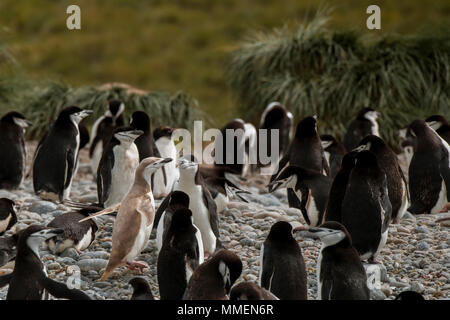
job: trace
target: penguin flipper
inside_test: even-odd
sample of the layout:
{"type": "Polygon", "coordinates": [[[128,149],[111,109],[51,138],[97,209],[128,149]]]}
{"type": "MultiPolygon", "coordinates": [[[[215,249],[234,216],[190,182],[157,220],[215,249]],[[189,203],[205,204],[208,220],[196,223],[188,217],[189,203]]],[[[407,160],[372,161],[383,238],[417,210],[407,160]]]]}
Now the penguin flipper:
{"type": "Polygon", "coordinates": [[[210,193],[207,189],[208,188],[203,188],[203,195],[209,214],[209,216],[211,228],[213,232],[217,238],[217,243],[221,246],[219,239],[218,219],[217,214],[217,206],[210,193]]]}
{"type": "Polygon", "coordinates": [[[450,155],[447,152],[443,152],[444,155],[441,160],[439,164],[439,170],[445,184],[447,193],[447,201],[450,202],[450,172],[449,159],[450,155]]]}
{"type": "Polygon", "coordinates": [[[0,288],[4,287],[4,286],[8,285],[12,277],[12,273],[7,274],[2,276],[0,276],[0,288]]]}
{"type": "Polygon", "coordinates": [[[153,226],[153,229],[156,229],[158,225],[162,215],[169,205],[172,192],[168,194],[161,203],[156,212],[155,215],[153,226]]]}
{"type": "Polygon", "coordinates": [[[92,300],[90,297],[80,290],[76,289],[69,289],[65,284],[58,282],[44,276],[42,283],[43,287],[53,296],[57,298],[63,298],[73,300],[92,300]]]}
{"type": "Polygon", "coordinates": [[[75,158],[75,154],[73,150],[68,150],[66,154],[66,166],[67,166],[66,170],[66,174],[64,184],[64,189],[66,189],[70,184],[72,180],[74,168],[75,168],[75,164],[76,160],[75,158]]]}
{"type": "Polygon", "coordinates": [[[272,255],[270,251],[271,250],[269,245],[264,245],[264,249],[262,253],[263,254],[262,261],[262,266],[260,266],[261,270],[260,271],[260,278],[259,285],[264,288],[270,291],[271,291],[271,280],[273,276],[274,271],[273,260],[272,255]]]}

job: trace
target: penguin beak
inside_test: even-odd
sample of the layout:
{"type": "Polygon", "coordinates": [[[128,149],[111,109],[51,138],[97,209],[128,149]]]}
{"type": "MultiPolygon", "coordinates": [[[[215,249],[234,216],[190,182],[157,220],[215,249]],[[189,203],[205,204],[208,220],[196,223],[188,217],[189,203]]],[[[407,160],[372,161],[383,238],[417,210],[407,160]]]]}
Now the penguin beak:
{"type": "Polygon", "coordinates": [[[320,239],[321,234],[324,232],[324,228],[319,228],[315,227],[309,228],[305,228],[304,226],[300,226],[293,229],[293,232],[298,232],[299,235],[304,238],[319,239],[320,239]]]}
{"type": "Polygon", "coordinates": [[[117,135],[121,137],[124,137],[129,138],[134,140],[139,137],[139,136],[143,134],[143,131],[141,130],[131,130],[133,131],[128,131],[120,132],[115,135],[117,135]]]}
{"type": "Polygon", "coordinates": [[[160,160],[159,160],[155,162],[154,161],[154,166],[158,167],[159,168],[172,161],[174,160],[171,158],[164,158],[160,160]]]}
{"type": "Polygon", "coordinates": [[[81,117],[84,118],[88,116],[93,113],[93,110],[83,110],[81,113],[81,117]]]}
{"type": "Polygon", "coordinates": [[[368,150],[368,146],[366,145],[362,145],[352,150],[352,152],[360,152],[366,150],[368,150]]]}

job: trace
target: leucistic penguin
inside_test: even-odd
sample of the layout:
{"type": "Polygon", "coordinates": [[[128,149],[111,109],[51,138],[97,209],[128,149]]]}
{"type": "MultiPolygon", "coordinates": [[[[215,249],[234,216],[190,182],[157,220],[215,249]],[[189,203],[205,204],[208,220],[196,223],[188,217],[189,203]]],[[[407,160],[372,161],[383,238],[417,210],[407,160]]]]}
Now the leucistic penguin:
{"type": "Polygon", "coordinates": [[[444,208],[450,198],[450,145],[441,137],[423,120],[415,120],[408,126],[408,133],[414,136],[417,144],[409,168],[409,187],[411,200],[411,204],[407,211],[413,214],[432,213],[438,213],[444,208]]]}
{"type": "Polygon", "coordinates": [[[62,229],[64,232],[56,236],[45,241],[49,250],[55,254],[61,253],[65,250],[72,247],[79,253],[89,247],[95,238],[98,227],[94,220],[89,220],[81,223],[78,221],[88,216],[92,213],[99,211],[95,208],[89,209],[90,208],[86,208],[75,211],[72,211],[61,214],[48,223],[47,227],[62,229]]]}
{"type": "Polygon", "coordinates": [[[98,167],[97,178],[97,191],[99,204],[106,207],[109,207],[121,202],[132,186],[135,176],[135,171],[139,164],[139,154],[136,146],[134,143],[135,139],[141,135],[142,131],[129,127],[122,127],[114,130],[113,135],[105,149],[98,167]]]}
{"type": "Polygon", "coordinates": [[[346,228],[351,236],[353,245],[358,251],[362,260],[367,260],[370,262],[377,262],[376,257],[387,242],[388,228],[391,218],[392,207],[389,199],[386,173],[380,168],[375,154],[367,150],[359,152],[356,156],[355,165],[350,174],[348,184],[342,204],[342,223],[346,228]]]}
{"type": "Polygon", "coordinates": [[[386,174],[389,198],[392,206],[392,214],[391,218],[393,223],[399,223],[409,205],[409,193],[407,187],[407,181],[399,164],[397,156],[386,144],[380,137],[373,135],[369,135],[362,139],[357,150],[368,150],[372,152],[376,155],[379,166],[384,170],[386,174]]]}
{"type": "Polygon", "coordinates": [[[334,179],[334,178],[341,167],[342,160],[345,154],[346,154],[346,150],[343,144],[339,142],[331,135],[324,134],[320,136],[321,141],[324,151],[325,157],[330,168],[330,178],[334,179]]]}
{"type": "Polygon", "coordinates": [[[26,166],[26,149],[24,135],[26,128],[31,125],[30,121],[26,120],[24,116],[17,112],[13,111],[5,114],[0,120],[0,150],[2,150],[0,157],[0,189],[4,189],[11,190],[19,188],[24,178],[26,166]]]}
{"type": "Polygon", "coordinates": [[[376,111],[369,107],[367,107],[362,109],[358,112],[357,117],[350,123],[346,133],[344,137],[344,145],[347,150],[352,150],[357,147],[360,141],[366,136],[371,134],[373,135],[380,136],[379,127],[377,120],[380,114],[376,111]]]}
{"type": "Polygon", "coordinates": [[[99,163],[105,148],[115,129],[125,125],[122,113],[123,114],[125,107],[124,103],[119,100],[114,99],[107,101],[107,108],[104,114],[97,119],[94,123],[91,134],[89,150],[89,154],[91,159],[91,169],[95,177],[97,173],[99,163]]]}
{"type": "Polygon", "coordinates": [[[153,189],[155,199],[165,198],[173,189],[173,185],[179,179],[179,172],[176,161],[177,157],[177,151],[175,146],[173,133],[175,129],[168,127],[159,127],[154,130],[153,135],[154,142],[158,153],[159,153],[160,157],[174,159],[174,161],[161,168],[160,170],[156,171],[152,178],[152,191],[153,189]]]}
{"type": "Polygon", "coordinates": [[[69,289],[66,284],[58,282],[48,278],[45,268],[40,259],[39,247],[42,242],[63,232],[61,229],[51,229],[41,226],[33,225],[20,232],[17,248],[17,255],[13,272],[0,277],[0,288],[9,284],[6,300],[39,300],[46,299],[49,294],[57,298],[77,300],[90,300],[90,297],[85,294],[81,291],[76,289],[69,289]]]}
{"type": "Polygon", "coordinates": [[[39,144],[36,151],[33,166],[33,184],[35,193],[43,199],[61,202],[69,197],[73,179],[77,171],[78,163],[78,156],[80,140],[80,136],[78,126],[79,122],[93,112],[90,110],[83,110],[75,106],[71,106],[63,109],[59,114],[56,120],[42,139],[39,144]]]}
{"type": "Polygon", "coordinates": [[[15,207],[16,206],[14,201],[7,198],[0,198],[0,236],[1,236],[7,231],[14,228],[16,226],[17,222],[17,217],[15,207]]]}
{"type": "Polygon", "coordinates": [[[183,297],[183,300],[228,300],[231,287],[239,277],[242,271],[242,262],[238,256],[229,250],[223,249],[218,251],[206,261],[195,269],[194,273],[191,277],[183,297]]]}
{"type": "Polygon", "coordinates": [[[370,293],[367,284],[367,276],[357,251],[352,245],[351,236],[343,225],[337,222],[332,221],[328,221],[320,226],[307,229],[301,227],[293,230],[298,233],[303,237],[321,240],[322,244],[317,263],[317,280],[318,288],[317,299],[322,300],[370,300],[370,293]]]}
{"type": "Polygon", "coordinates": [[[331,184],[331,179],[317,171],[302,168],[294,166],[288,166],[283,169],[269,185],[269,193],[283,187],[286,187],[290,196],[289,206],[300,209],[307,224],[313,226],[321,225],[327,204],[329,192],[331,184]]]}
{"type": "Polygon", "coordinates": [[[192,212],[188,209],[182,208],[176,210],[173,214],[167,231],[165,234],[162,247],[159,253],[157,263],[157,273],[160,296],[161,300],[181,300],[191,277],[196,268],[203,263],[203,250],[202,243],[199,243],[197,235],[198,229],[192,224],[192,212]]]}
{"type": "MultiPolygon", "coordinates": [[[[112,238],[112,248],[108,263],[104,272],[100,279],[101,282],[108,278],[116,268],[126,264],[130,268],[138,268],[140,269],[148,267],[146,263],[137,261],[135,259],[147,245],[153,225],[155,213],[155,204],[151,188],[151,175],[157,170],[167,163],[173,160],[169,158],[162,159],[162,158],[149,157],[142,160],[135,172],[135,177],[133,185],[121,203],[114,224],[112,238]]],[[[81,222],[109,213],[106,209],[81,220],[81,222]]]]}
{"type": "MultiPolygon", "coordinates": [[[[278,142],[278,151],[279,157],[282,157],[287,151],[292,134],[293,126],[293,117],[292,113],[287,110],[283,105],[278,102],[271,102],[264,111],[261,116],[259,128],[267,130],[267,134],[265,140],[261,134],[257,137],[264,140],[262,141],[260,140],[258,144],[264,144],[267,148],[267,152],[271,152],[271,135],[273,130],[278,130],[279,141],[278,142]]],[[[263,166],[260,162],[259,166],[263,166]]]]}
{"type": "Polygon", "coordinates": [[[272,226],[266,239],[261,247],[259,281],[260,286],[268,290],[277,297],[282,300],[307,300],[307,279],[305,265],[301,249],[291,233],[293,229],[290,223],[283,221],[278,221],[272,226]]]}

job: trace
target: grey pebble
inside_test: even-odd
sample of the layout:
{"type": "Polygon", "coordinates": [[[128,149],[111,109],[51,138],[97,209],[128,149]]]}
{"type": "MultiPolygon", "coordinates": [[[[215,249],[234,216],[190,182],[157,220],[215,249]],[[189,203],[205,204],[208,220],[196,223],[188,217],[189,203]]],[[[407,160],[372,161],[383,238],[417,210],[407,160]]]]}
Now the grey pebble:
{"type": "Polygon", "coordinates": [[[105,268],[108,262],[108,260],[102,259],[86,259],[78,261],[77,265],[80,267],[81,271],[86,272],[92,270],[100,270],[103,268],[105,268]]]}

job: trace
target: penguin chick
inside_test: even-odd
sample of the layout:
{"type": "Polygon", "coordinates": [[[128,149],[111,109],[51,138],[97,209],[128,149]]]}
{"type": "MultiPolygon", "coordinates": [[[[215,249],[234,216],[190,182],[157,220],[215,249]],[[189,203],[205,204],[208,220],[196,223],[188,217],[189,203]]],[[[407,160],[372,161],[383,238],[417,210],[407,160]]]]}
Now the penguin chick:
{"type": "Polygon", "coordinates": [[[358,252],[352,245],[351,236],[343,225],[337,222],[329,221],[320,226],[307,229],[301,227],[294,229],[295,232],[300,230],[299,235],[306,238],[319,239],[322,243],[317,265],[317,278],[318,288],[317,299],[322,300],[370,300],[370,293],[367,284],[367,278],[365,270],[360,260],[358,252]]]}
{"type": "Polygon", "coordinates": [[[157,265],[157,272],[160,295],[161,300],[181,300],[186,289],[187,284],[196,268],[203,263],[203,249],[202,244],[197,241],[197,236],[198,230],[192,223],[192,212],[188,209],[182,208],[175,211],[171,219],[169,227],[165,235],[163,244],[158,256],[157,265]]]}
{"type": "Polygon", "coordinates": [[[95,240],[95,237],[98,227],[93,219],[80,223],[79,220],[89,216],[89,214],[98,211],[95,209],[84,208],[77,211],[67,212],[56,217],[46,226],[53,228],[63,229],[65,232],[53,238],[46,240],[46,243],[49,249],[55,254],[59,254],[68,248],[72,247],[79,253],[89,247],[91,243],[95,240]]]}
{"type": "Polygon", "coordinates": [[[148,283],[144,278],[138,277],[134,277],[129,281],[129,285],[131,285],[133,289],[133,293],[131,299],[129,300],[155,300],[150,287],[148,283]]]}
{"type": "Polygon", "coordinates": [[[17,223],[17,217],[15,209],[15,203],[14,201],[7,198],[0,198],[0,236],[1,236],[7,231],[15,227],[17,223]]]}
{"type": "Polygon", "coordinates": [[[260,257],[260,263],[259,284],[264,288],[268,290],[281,300],[307,300],[307,279],[305,265],[301,249],[292,234],[292,227],[290,223],[283,221],[277,221],[271,228],[266,240],[261,248],[260,257]]]}
{"type": "Polygon", "coordinates": [[[312,226],[316,226],[322,222],[323,217],[326,207],[331,183],[331,179],[316,171],[294,166],[288,166],[283,169],[273,181],[269,185],[269,192],[272,192],[280,188],[285,187],[288,189],[288,196],[290,197],[289,206],[300,209],[307,224],[312,226]]]}
{"type": "Polygon", "coordinates": [[[236,284],[231,288],[230,295],[230,300],[279,300],[274,294],[252,282],[247,281],[243,282],[238,283],[240,284],[236,284]]]}
{"type": "Polygon", "coordinates": [[[163,159],[159,158],[150,157],[141,161],[141,162],[136,170],[134,183],[122,202],[114,223],[112,238],[112,249],[106,269],[99,281],[104,281],[119,266],[126,264],[131,268],[143,268],[148,267],[145,263],[134,261],[134,260],[146,246],[153,226],[155,211],[155,204],[151,188],[151,174],[173,159],[167,158],[163,159]]]}
{"type": "Polygon", "coordinates": [[[228,300],[231,287],[239,277],[242,271],[242,261],[237,255],[230,251],[225,249],[221,249],[213,254],[208,260],[196,268],[190,280],[183,297],[183,300],[228,300]]]}
{"type": "Polygon", "coordinates": [[[26,148],[24,134],[27,127],[31,125],[31,122],[25,119],[23,115],[14,111],[5,114],[0,120],[0,149],[2,153],[0,157],[0,189],[13,190],[19,188],[24,178],[26,167],[26,148]]]}
{"type": "Polygon", "coordinates": [[[51,229],[41,226],[33,225],[20,232],[17,248],[17,254],[14,269],[12,273],[0,277],[0,288],[9,283],[9,287],[6,300],[41,300],[45,298],[48,293],[57,298],[62,298],[76,300],[90,300],[90,297],[85,294],[81,291],[76,289],[69,289],[66,284],[61,283],[48,278],[43,264],[40,259],[39,248],[42,242],[63,232],[61,229],[51,229]]]}

